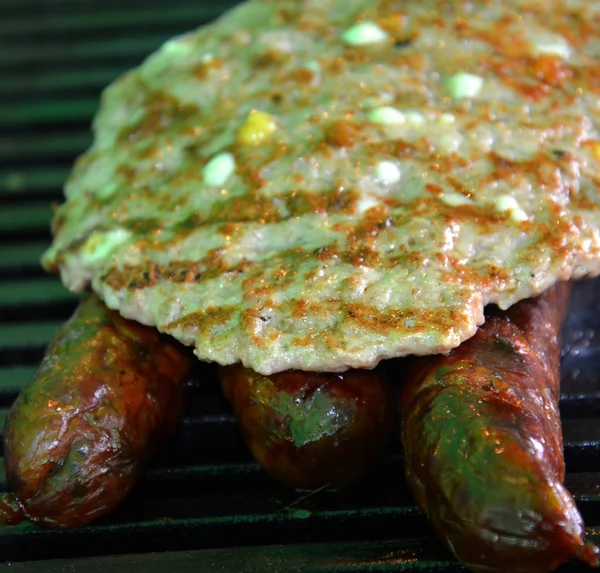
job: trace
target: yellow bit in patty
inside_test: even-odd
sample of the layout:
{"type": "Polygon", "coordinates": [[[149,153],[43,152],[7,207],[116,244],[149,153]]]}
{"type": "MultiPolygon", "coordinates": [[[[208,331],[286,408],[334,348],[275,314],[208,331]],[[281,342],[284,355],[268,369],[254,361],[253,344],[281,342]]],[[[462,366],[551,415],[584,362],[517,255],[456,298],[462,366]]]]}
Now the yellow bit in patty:
{"type": "Polygon", "coordinates": [[[243,145],[257,145],[270,136],[276,131],[277,125],[273,116],[269,113],[258,111],[253,111],[248,116],[237,132],[237,142],[243,145]]]}

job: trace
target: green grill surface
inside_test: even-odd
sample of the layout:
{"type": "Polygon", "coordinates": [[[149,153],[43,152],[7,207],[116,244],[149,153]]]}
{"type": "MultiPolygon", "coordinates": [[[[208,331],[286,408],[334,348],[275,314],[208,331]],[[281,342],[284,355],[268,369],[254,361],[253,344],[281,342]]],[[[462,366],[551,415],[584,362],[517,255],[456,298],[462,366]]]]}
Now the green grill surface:
{"type": "MultiPolygon", "coordinates": [[[[258,468],[243,445],[230,410],[219,393],[213,366],[199,366],[190,391],[192,397],[177,434],[125,504],[112,515],[88,527],[66,532],[47,531],[27,524],[14,527],[0,526],[0,561],[16,572],[101,572],[106,573],[182,571],[284,572],[301,573],[412,571],[449,573],[463,571],[448,555],[415,505],[404,482],[401,455],[396,449],[373,474],[349,491],[297,492],[276,484],[258,468]]],[[[38,259],[50,240],[49,219],[73,160],[91,141],[89,125],[103,87],[169,38],[212,19],[236,1],[168,0],[0,0],[0,429],[14,397],[33,374],[46,345],[74,308],[78,299],[40,269],[38,259]]],[[[600,339],[600,282],[580,284],[565,331],[562,410],[569,486],[575,494],[591,535],[600,541],[600,339]]],[[[586,570],[577,564],[569,564],[560,569],[563,573],[586,570]]],[[[5,488],[3,463],[0,458],[0,488],[5,488]]]]}

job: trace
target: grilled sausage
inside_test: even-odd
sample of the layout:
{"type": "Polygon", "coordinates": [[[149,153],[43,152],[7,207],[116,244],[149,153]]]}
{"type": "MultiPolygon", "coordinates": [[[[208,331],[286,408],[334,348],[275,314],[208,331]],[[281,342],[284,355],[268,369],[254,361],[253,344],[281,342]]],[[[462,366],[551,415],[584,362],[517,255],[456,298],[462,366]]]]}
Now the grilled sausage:
{"type": "Polygon", "coordinates": [[[125,497],[135,484],[145,464],[177,424],[181,410],[183,385],[191,364],[191,358],[181,345],[152,329],[122,318],[118,313],[107,309],[97,297],[91,295],[82,301],[72,318],[65,324],[49,347],[37,372],[11,408],[4,433],[4,447],[7,477],[12,493],[3,495],[0,504],[0,520],[11,524],[27,519],[51,528],[69,528],[83,525],[113,510],[125,497]]]}
{"type": "Polygon", "coordinates": [[[433,521],[439,533],[457,557],[473,571],[543,573],[551,570],[569,558],[575,557],[597,565],[597,548],[583,540],[583,524],[573,499],[563,485],[564,471],[561,428],[558,409],[559,391],[559,330],[568,302],[567,285],[560,284],[537,298],[520,302],[506,312],[492,311],[475,336],[447,355],[415,360],[401,393],[402,437],[406,460],[406,475],[421,508],[433,521]]]}
{"type": "Polygon", "coordinates": [[[351,370],[340,374],[288,371],[268,376],[261,375],[239,365],[219,369],[224,393],[232,405],[240,426],[244,439],[258,462],[271,476],[292,487],[312,489],[327,485],[344,486],[361,477],[385,450],[393,431],[394,406],[387,379],[376,371],[351,370]]]}

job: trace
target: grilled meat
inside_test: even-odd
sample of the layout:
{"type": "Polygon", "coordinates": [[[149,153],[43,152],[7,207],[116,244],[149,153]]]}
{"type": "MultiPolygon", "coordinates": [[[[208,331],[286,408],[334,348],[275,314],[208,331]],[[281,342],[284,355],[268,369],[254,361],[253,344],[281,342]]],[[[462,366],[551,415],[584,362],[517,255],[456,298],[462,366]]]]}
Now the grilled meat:
{"type": "Polygon", "coordinates": [[[446,356],[416,359],[407,375],[401,394],[402,438],[406,460],[406,475],[419,505],[432,520],[441,536],[458,558],[474,572],[546,573],[569,558],[576,557],[594,565],[598,565],[597,548],[583,540],[583,523],[572,498],[563,485],[564,465],[558,404],[559,396],[559,328],[567,306],[569,285],[559,284],[537,298],[520,302],[506,312],[492,311],[476,335],[446,356]]]}
{"type": "Polygon", "coordinates": [[[27,519],[51,528],[69,528],[83,525],[113,510],[125,498],[137,481],[146,463],[176,426],[181,412],[183,384],[188,374],[193,357],[179,344],[151,328],[123,319],[117,312],[108,310],[96,296],[90,295],[83,300],[73,316],[62,328],[47,350],[39,369],[11,408],[4,431],[4,451],[8,481],[12,491],[0,498],[0,521],[15,523],[27,519]]]}
{"type": "Polygon", "coordinates": [[[357,479],[369,470],[385,450],[393,431],[394,409],[390,386],[386,378],[378,371],[350,370],[341,374],[289,371],[267,376],[258,374],[239,365],[220,368],[220,376],[224,393],[233,406],[244,438],[255,458],[270,475],[288,485],[300,488],[316,488],[327,485],[344,486],[357,479]]]}

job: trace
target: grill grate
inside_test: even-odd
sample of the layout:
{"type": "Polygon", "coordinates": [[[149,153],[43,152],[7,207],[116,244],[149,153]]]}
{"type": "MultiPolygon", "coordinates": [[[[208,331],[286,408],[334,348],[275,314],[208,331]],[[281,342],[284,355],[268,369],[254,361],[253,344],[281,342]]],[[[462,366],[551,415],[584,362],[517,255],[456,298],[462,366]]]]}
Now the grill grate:
{"type": "MultiPolygon", "coordinates": [[[[199,364],[191,387],[191,399],[177,434],[129,499],[114,514],[88,527],[68,532],[45,531],[28,524],[0,528],[0,561],[11,562],[13,571],[96,571],[122,573],[136,567],[150,573],[168,570],[284,571],[288,572],[435,571],[443,573],[465,571],[450,559],[415,506],[402,477],[402,461],[397,448],[373,474],[348,491],[293,492],[263,475],[243,445],[230,410],[219,392],[214,367],[199,364]]],[[[196,0],[129,0],[125,5],[119,0],[0,0],[0,424],[19,390],[33,374],[45,346],[76,305],[77,299],[41,270],[37,260],[49,242],[50,203],[61,198],[61,187],[74,157],[90,143],[89,123],[97,105],[99,89],[170,37],[212,18],[237,2],[224,0],[217,6],[196,0]]],[[[597,377],[600,349],[600,281],[579,285],[565,330],[563,398],[562,406],[568,479],[592,535],[600,540],[600,381],[597,377]]],[[[560,572],[585,571],[583,566],[568,564],[560,572]]],[[[5,487],[3,471],[0,467],[0,489],[5,487]]]]}

